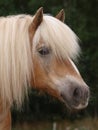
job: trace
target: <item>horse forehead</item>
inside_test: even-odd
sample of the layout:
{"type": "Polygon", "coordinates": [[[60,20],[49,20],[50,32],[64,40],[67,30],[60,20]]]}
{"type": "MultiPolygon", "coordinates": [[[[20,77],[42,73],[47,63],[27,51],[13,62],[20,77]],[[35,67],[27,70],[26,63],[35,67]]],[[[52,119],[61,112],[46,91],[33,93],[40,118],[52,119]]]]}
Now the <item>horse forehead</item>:
{"type": "Polygon", "coordinates": [[[66,56],[68,56],[74,59],[76,57],[77,57],[79,50],[79,45],[78,45],[76,36],[71,29],[67,27],[68,26],[55,20],[50,18],[49,20],[49,18],[44,20],[40,26],[39,27],[37,31],[36,29],[36,33],[33,40],[33,43],[36,43],[36,46],[40,40],[41,42],[39,43],[41,43],[43,42],[39,39],[42,38],[44,44],[48,46],[52,49],[54,54],[57,56],[61,56],[62,58],[66,58],[66,56]]]}

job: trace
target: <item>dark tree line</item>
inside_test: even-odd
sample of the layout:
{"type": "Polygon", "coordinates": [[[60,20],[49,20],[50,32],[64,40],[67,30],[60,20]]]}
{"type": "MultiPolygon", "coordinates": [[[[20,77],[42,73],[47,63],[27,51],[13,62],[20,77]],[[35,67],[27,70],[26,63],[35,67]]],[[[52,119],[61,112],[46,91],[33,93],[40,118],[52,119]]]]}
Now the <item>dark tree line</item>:
{"type": "MultiPolygon", "coordinates": [[[[58,11],[63,8],[65,11],[66,18],[65,22],[71,27],[81,40],[80,45],[82,49],[82,54],[79,59],[79,62],[78,67],[84,79],[85,79],[87,83],[90,87],[91,93],[91,97],[90,102],[88,108],[83,112],[87,114],[87,115],[96,116],[98,115],[98,30],[97,26],[98,22],[98,10],[97,8],[98,4],[98,0],[47,0],[0,0],[0,15],[3,16],[22,13],[31,14],[33,15],[38,8],[42,6],[44,7],[44,12],[46,13],[50,13],[55,16],[58,11]]],[[[24,105],[23,113],[26,112],[28,116],[28,121],[30,117],[32,118],[39,117],[40,119],[47,115],[52,115],[56,114],[52,117],[58,117],[55,115],[57,115],[68,116],[63,107],[59,102],[54,99],[53,99],[47,95],[41,95],[36,91],[32,91],[30,98],[29,105],[30,106],[24,105]],[[36,116],[31,116],[31,113],[36,116]]],[[[13,116],[15,115],[16,111],[13,111],[13,116]]],[[[21,118],[22,117],[24,116],[20,114],[21,118]]],[[[79,115],[83,115],[83,113],[81,114],[79,115]]]]}

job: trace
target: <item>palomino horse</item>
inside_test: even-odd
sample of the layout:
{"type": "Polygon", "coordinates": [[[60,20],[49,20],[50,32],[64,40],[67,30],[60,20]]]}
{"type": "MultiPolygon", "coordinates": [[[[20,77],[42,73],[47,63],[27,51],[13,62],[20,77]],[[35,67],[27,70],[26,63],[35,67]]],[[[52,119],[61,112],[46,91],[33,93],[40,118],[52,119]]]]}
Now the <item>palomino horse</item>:
{"type": "Polygon", "coordinates": [[[46,91],[53,96],[58,98],[58,99],[66,104],[66,106],[72,110],[75,109],[81,109],[86,107],[88,103],[89,95],[89,88],[83,80],[78,70],[72,60],[76,58],[80,50],[77,42],[78,40],[77,36],[74,33],[67,25],[63,23],[64,19],[64,11],[62,10],[57,14],[55,18],[51,16],[43,15],[43,8],[40,8],[36,13],[34,17],[27,15],[20,15],[4,17],[0,17],[0,130],[11,130],[11,122],[10,109],[14,102],[19,108],[24,100],[24,98],[28,96],[28,89],[32,86],[40,90],[46,91]]]}

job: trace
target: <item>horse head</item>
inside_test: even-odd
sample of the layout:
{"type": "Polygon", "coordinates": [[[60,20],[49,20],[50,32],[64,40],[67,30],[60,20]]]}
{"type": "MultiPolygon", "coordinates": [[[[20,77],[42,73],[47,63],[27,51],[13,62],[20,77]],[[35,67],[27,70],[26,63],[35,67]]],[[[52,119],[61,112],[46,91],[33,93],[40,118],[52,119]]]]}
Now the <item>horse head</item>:
{"type": "Polygon", "coordinates": [[[47,92],[53,96],[57,97],[57,98],[65,103],[68,108],[73,109],[80,109],[84,108],[88,105],[89,95],[89,89],[87,85],[84,81],[79,72],[73,61],[77,56],[80,51],[80,48],[77,42],[78,42],[78,38],[77,37],[73,32],[67,25],[63,23],[64,19],[64,11],[62,10],[55,16],[57,17],[48,16],[43,14],[43,8],[40,8],[36,13],[29,27],[29,37],[32,50],[33,70],[32,78],[31,79],[31,83],[35,88],[40,89],[47,92]]]}

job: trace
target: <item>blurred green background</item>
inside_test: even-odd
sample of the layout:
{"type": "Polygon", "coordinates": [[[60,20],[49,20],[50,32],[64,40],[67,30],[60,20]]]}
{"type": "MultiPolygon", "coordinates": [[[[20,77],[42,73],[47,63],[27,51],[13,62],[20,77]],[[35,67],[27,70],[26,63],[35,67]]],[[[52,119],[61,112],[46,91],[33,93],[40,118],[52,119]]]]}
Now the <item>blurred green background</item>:
{"type": "Polygon", "coordinates": [[[46,94],[39,93],[38,91],[34,90],[33,89],[30,93],[30,99],[28,103],[26,101],[23,105],[23,109],[22,107],[21,111],[17,111],[13,108],[12,110],[13,122],[14,125],[17,121],[22,121],[27,120],[25,121],[40,120],[53,120],[51,121],[58,120],[64,118],[71,119],[69,120],[80,119],[86,117],[91,117],[96,118],[98,115],[98,0],[0,0],[0,14],[1,16],[5,16],[15,14],[29,14],[33,15],[39,7],[43,6],[44,8],[44,13],[48,13],[53,15],[54,17],[59,11],[62,7],[65,11],[65,15],[66,19],[65,22],[68,26],[72,28],[73,31],[77,34],[80,39],[81,40],[80,45],[82,49],[82,53],[79,59],[79,63],[77,65],[83,77],[87,83],[90,87],[91,93],[91,97],[90,102],[88,108],[78,113],[73,114],[67,111],[69,110],[65,110],[65,108],[60,102],[46,94]]]}

